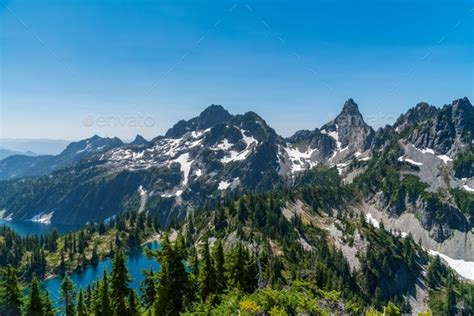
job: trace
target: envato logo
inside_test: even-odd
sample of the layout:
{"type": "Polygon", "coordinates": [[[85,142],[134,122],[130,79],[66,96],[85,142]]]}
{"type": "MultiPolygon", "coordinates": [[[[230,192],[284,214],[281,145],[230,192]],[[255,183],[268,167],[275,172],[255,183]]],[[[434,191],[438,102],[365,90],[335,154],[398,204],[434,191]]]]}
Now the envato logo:
{"type": "Polygon", "coordinates": [[[129,115],[125,116],[117,115],[89,115],[83,118],[82,123],[85,127],[113,128],[120,127],[139,128],[147,128],[152,127],[156,125],[155,119],[151,116],[147,115],[138,114],[136,115],[129,115]]]}

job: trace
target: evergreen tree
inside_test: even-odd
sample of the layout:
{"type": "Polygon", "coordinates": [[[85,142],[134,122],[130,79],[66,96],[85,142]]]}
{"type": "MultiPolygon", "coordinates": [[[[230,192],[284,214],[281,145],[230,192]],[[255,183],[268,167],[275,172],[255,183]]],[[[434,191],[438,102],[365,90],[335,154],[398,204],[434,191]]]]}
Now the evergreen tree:
{"type": "Polygon", "coordinates": [[[142,280],[141,289],[141,290],[143,294],[142,300],[143,298],[143,303],[146,309],[150,308],[153,304],[154,301],[156,297],[156,280],[155,275],[152,268],[151,267],[149,271],[144,271],[145,276],[143,282],[142,280]]]}
{"type": "Polygon", "coordinates": [[[171,293],[171,289],[172,285],[169,270],[169,262],[161,262],[161,270],[159,273],[159,284],[157,290],[157,297],[154,306],[155,316],[168,315],[177,315],[179,312],[175,310],[173,305],[169,303],[172,301],[171,293]]]}
{"type": "Polygon", "coordinates": [[[13,316],[20,315],[21,312],[22,296],[19,283],[16,274],[16,270],[12,266],[8,266],[5,270],[3,274],[4,274],[3,279],[0,285],[0,314],[4,315],[13,316]]]}
{"type": "Polygon", "coordinates": [[[85,305],[88,312],[91,311],[93,297],[92,290],[90,284],[88,284],[86,289],[85,300],[85,305]]]}
{"type": "Polygon", "coordinates": [[[64,304],[64,314],[67,316],[73,316],[75,313],[75,292],[74,285],[71,280],[68,276],[65,276],[61,284],[60,292],[60,296],[64,304]]]}
{"type": "Polygon", "coordinates": [[[133,316],[137,316],[140,315],[140,311],[139,300],[134,290],[130,290],[128,302],[128,311],[127,315],[133,316]]]}
{"type": "Polygon", "coordinates": [[[155,255],[158,259],[161,265],[161,270],[158,275],[157,299],[155,300],[154,309],[156,315],[177,315],[183,308],[185,304],[190,303],[185,299],[192,297],[188,276],[183,263],[185,259],[183,250],[178,246],[173,247],[170,243],[166,235],[161,242],[161,250],[155,255]]]}
{"type": "MultiPolygon", "coordinates": [[[[58,271],[59,275],[64,276],[67,270],[66,264],[65,262],[65,258],[64,251],[61,251],[60,256],[60,266],[59,264],[58,271]]],[[[66,238],[64,239],[66,240],[66,238]]],[[[66,243],[66,241],[64,242],[66,243]]]]}
{"type": "Polygon", "coordinates": [[[87,314],[87,310],[85,305],[84,300],[82,289],[80,289],[77,300],[77,304],[76,308],[77,310],[77,316],[86,316],[87,314]]]}
{"type": "Polygon", "coordinates": [[[110,301],[109,296],[109,289],[107,273],[106,273],[105,269],[104,269],[101,287],[100,292],[100,306],[96,309],[98,309],[98,314],[96,315],[105,316],[109,316],[112,314],[112,310],[110,301]]]}
{"type": "Polygon", "coordinates": [[[43,297],[43,316],[54,316],[56,315],[56,311],[49,297],[49,292],[47,291],[45,291],[45,293],[43,297]]]}
{"type": "Polygon", "coordinates": [[[223,248],[221,240],[217,240],[214,246],[213,251],[213,258],[215,267],[216,287],[216,293],[218,294],[222,294],[224,290],[225,290],[227,286],[226,281],[225,264],[225,260],[223,248]]]}
{"type": "Polygon", "coordinates": [[[200,287],[201,299],[205,302],[209,297],[211,295],[216,292],[216,276],[213,262],[210,253],[207,238],[205,238],[202,247],[201,247],[202,265],[200,272],[200,287]]]}
{"type": "Polygon", "coordinates": [[[446,290],[446,311],[447,315],[455,315],[456,313],[456,298],[454,290],[453,280],[454,276],[453,277],[452,272],[449,272],[447,281],[446,290]]]}
{"type": "Polygon", "coordinates": [[[97,251],[97,244],[94,244],[92,252],[91,260],[90,261],[93,266],[97,266],[97,265],[99,262],[99,257],[97,251]]]}
{"type": "Polygon", "coordinates": [[[126,297],[129,293],[128,282],[130,281],[130,277],[126,268],[124,255],[122,250],[118,250],[115,254],[112,264],[111,281],[111,296],[113,308],[113,312],[117,315],[125,315],[127,311],[126,304],[126,297]]]}
{"type": "Polygon", "coordinates": [[[43,301],[40,288],[39,281],[35,274],[33,276],[31,282],[29,291],[29,295],[26,300],[24,310],[25,314],[30,316],[42,316],[43,312],[43,301]]]}

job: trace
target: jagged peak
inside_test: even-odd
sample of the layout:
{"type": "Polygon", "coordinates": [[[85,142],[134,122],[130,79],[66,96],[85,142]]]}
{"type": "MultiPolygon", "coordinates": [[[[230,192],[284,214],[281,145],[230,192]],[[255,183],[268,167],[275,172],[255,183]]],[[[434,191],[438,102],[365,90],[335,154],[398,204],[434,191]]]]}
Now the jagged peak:
{"type": "Polygon", "coordinates": [[[210,115],[218,115],[231,116],[231,115],[222,105],[212,104],[206,108],[200,113],[199,117],[206,117],[210,115]]]}
{"type": "Polygon", "coordinates": [[[452,104],[451,104],[454,109],[472,109],[473,106],[472,105],[467,97],[462,98],[452,101],[452,104]]]}
{"type": "Polygon", "coordinates": [[[360,114],[358,107],[358,106],[354,101],[352,98],[349,98],[344,104],[343,108],[342,113],[356,114],[360,114]]]}
{"type": "Polygon", "coordinates": [[[130,144],[133,145],[139,145],[146,144],[147,142],[147,140],[142,136],[138,134],[137,134],[135,138],[130,144]]]}
{"type": "Polygon", "coordinates": [[[201,112],[199,116],[193,118],[187,121],[183,120],[178,121],[173,127],[168,130],[165,136],[175,138],[180,137],[186,133],[191,131],[209,128],[221,123],[228,121],[233,117],[225,108],[220,105],[212,104],[201,112]]]}

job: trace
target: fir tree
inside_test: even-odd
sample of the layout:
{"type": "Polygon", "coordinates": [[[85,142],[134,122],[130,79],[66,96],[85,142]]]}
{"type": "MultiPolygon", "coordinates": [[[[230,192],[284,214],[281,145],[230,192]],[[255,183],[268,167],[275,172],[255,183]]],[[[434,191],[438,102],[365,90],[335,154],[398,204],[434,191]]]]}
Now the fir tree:
{"type": "Polygon", "coordinates": [[[61,298],[64,304],[64,314],[67,316],[73,316],[75,313],[75,292],[74,285],[71,280],[68,276],[65,276],[61,284],[60,293],[61,298]]]}
{"type": "Polygon", "coordinates": [[[211,295],[216,292],[216,276],[214,266],[210,252],[208,242],[206,237],[201,248],[202,266],[200,272],[200,287],[201,299],[205,302],[209,297],[211,295]]]}
{"type": "Polygon", "coordinates": [[[38,278],[34,275],[33,275],[30,286],[29,295],[26,300],[24,310],[27,315],[36,316],[41,316],[43,313],[43,299],[42,299],[40,287],[38,278]]]}
{"type": "Polygon", "coordinates": [[[49,292],[47,291],[46,290],[43,296],[43,316],[54,316],[56,315],[56,311],[49,297],[49,292]]]}
{"type": "Polygon", "coordinates": [[[137,316],[140,315],[140,311],[139,300],[134,290],[130,290],[128,298],[128,310],[127,315],[133,316],[137,316]]]}
{"type": "Polygon", "coordinates": [[[174,310],[174,305],[170,304],[171,300],[171,289],[172,285],[169,270],[169,262],[161,262],[161,270],[159,274],[159,284],[157,290],[157,298],[154,305],[155,316],[168,315],[177,315],[179,312],[174,310]]]}
{"type": "Polygon", "coordinates": [[[22,296],[19,283],[16,274],[16,270],[12,266],[8,266],[5,270],[3,280],[0,285],[0,314],[5,315],[13,316],[20,315],[21,309],[22,300],[21,298],[22,296]]]}
{"type": "Polygon", "coordinates": [[[97,244],[94,244],[92,251],[91,261],[90,259],[90,261],[93,266],[97,266],[97,265],[99,261],[99,257],[97,251],[97,244]]]}
{"type": "Polygon", "coordinates": [[[109,316],[112,314],[112,310],[109,297],[109,289],[107,273],[106,273],[105,269],[104,269],[101,287],[100,290],[100,306],[96,309],[98,309],[98,313],[97,315],[105,316],[109,316]]]}
{"type": "Polygon", "coordinates": [[[124,255],[122,250],[119,250],[115,253],[112,265],[111,280],[111,297],[113,305],[113,310],[116,315],[125,315],[127,311],[126,304],[126,297],[129,292],[128,283],[130,279],[127,268],[126,268],[124,255]]]}
{"type": "Polygon", "coordinates": [[[76,308],[77,310],[77,316],[86,316],[87,314],[87,310],[85,305],[84,300],[82,289],[80,289],[77,300],[77,304],[76,308]]]}
{"type": "Polygon", "coordinates": [[[453,280],[454,276],[453,277],[452,272],[449,272],[447,281],[446,290],[446,313],[449,315],[455,315],[456,313],[456,298],[454,290],[453,280]]]}
{"type": "Polygon", "coordinates": [[[142,280],[141,289],[141,290],[143,294],[142,300],[143,298],[143,303],[146,309],[150,308],[153,304],[154,301],[156,297],[156,280],[155,275],[152,268],[151,267],[149,271],[144,271],[145,276],[143,282],[142,280]]]}
{"type": "Polygon", "coordinates": [[[225,290],[227,286],[226,281],[225,264],[225,260],[223,248],[221,240],[217,240],[214,246],[213,251],[213,258],[215,267],[216,287],[216,293],[218,294],[222,294],[224,290],[225,290]]]}
{"type": "Polygon", "coordinates": [[[91,311],[92,302],[93,298],[92,290],[90,284],[88,284],[86,289],[85,300],[85,304],[87,311],[91,311]]]}

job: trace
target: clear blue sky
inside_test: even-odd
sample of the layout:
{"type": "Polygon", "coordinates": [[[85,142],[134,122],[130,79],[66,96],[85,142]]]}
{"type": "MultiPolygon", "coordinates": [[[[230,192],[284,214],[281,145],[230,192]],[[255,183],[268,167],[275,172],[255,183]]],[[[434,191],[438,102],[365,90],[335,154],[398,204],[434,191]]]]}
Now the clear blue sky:
{"type": "Polygon", "coordinates": [[[234,114],[252,110],[260,114],[281,134],[290,135],[297,129],[318,127],[336,115],[347,98],[354,98],[367,120],[374,125],[389,123],[402,112],[422,100],[439,106],[466,95],[473,102],[474,14],[472,1],[198,1],[86,1],[32,0],[28,1],[0,0],[0,23],[1,137],[81,139],[94,134],[132,138],[137,132],[149,138],[161,134],[177,120],[194,116],[211,103],[221,104],[234,114]]]}

